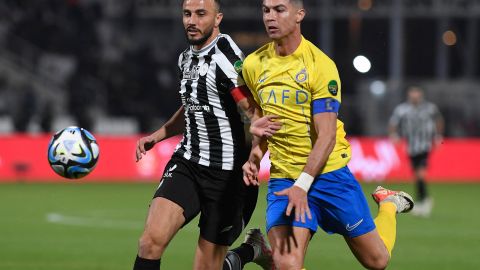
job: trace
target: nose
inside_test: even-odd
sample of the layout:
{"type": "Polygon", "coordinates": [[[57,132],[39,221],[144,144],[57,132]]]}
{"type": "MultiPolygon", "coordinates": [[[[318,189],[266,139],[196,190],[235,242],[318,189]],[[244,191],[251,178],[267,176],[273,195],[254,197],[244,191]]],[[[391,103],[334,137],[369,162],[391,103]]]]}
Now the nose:
{"type": "Polygon", "coordinates": [[[198,16],[194,15],[196,14],[191,14],[191,15],[188,19],[187,21],[188,25],[193,26],[195,26],[197,24],[198,20],[198,16]]]}
{"type": "Polygon", "coordinates": [[[275,16],[274,12],[270,11],[266,12],[264,12],[264,19],[267,21],[271,21],[275,20],[275,16]]]}

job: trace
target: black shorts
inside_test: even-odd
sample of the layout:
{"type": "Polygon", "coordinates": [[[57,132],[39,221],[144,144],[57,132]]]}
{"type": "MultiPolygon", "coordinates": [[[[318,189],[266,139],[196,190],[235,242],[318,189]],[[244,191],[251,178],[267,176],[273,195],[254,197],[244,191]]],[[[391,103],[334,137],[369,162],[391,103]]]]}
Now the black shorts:
{"type": "Polygon", "coordinates": [[[410,156],[410,158],[411,164],[414,169],[425,168],[427,167],[428,158],[429,156],[429,152],[424,152],[422,153],[410,156]]]}
{"type": "Polygon", "coordinates": [[[222,170],[203,166],[174,155],[166,166],[159,186],[153,197],[162,197],[176,203],[184,209],[185,225],[187,224],[201,212],[199,224],[200,230],[200,235],[206,240],[219,245],[230,246],[238,237],[250,219],[256,204],[258,192],[258,188],[253,186],[247,187],[242,180],[243,173],[240,167],[230,170],[222,170]]]}

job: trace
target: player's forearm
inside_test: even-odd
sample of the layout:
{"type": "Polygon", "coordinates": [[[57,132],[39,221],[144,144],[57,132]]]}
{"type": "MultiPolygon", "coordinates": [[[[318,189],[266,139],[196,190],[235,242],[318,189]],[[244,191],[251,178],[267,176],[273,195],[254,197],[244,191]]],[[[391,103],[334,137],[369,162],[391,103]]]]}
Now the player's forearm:
{"type": "Polygon", "coordinates": [[[243,99],[237,102],[238,105],[242,110],[247,118],[252,122],[262,117],[262,113],[261,109],[256,103],[253,99],[253,98],[249,96],[249,97],[243,99]]]}
{"type": "Polygon", "coordinates": [[[183,132],[185,127],[184,116],[184,109],[182,105],[174,114],[161,128],[156,131],[151,135],[154,139],[156,144],[157,143],[163,140],[182,133],[183,132]]]}
{"type": "Polygon", "coordinates": [[[318,138],[307,160],[307,163],[302,171],[314,177],[319,174],[321,170],[325,165],[328,159],[335,146],[336,140],[336,134],[335,133],[331,134],[326,134],[318,138]]]}
{"type": "Polygon", "coordinates": [[[316,176],[321,170],[325,165],[327,161],[329,156],[333,150],[335,145],[336,139],[335,133],[333,136],[323,136],[318,138],[307,160],[307,162],[302,172],[296,180],[294,185],[301,188],[306,192],[308,192],[316,176]]]}
{"type": "Polygon", "coordinates": [[[314,180],[315,176],[317,176],[325,165],[336,144],[336,131],[337,117],[336,113],[319,113],[314,115],[315,130],[317,134],[317,137],[311,152],[310,153],[303,171],[297,179],[294,185],[298,186],[307,192],[314,180]]]}
{"type": "Polygon", "coordinates": [[[249,157],[249,160],[253,162],[257,162],[261,161],[267,150],[267,141],[265,137],[260,137],[253,135],[252,144],[252,146],[249,157]]]}

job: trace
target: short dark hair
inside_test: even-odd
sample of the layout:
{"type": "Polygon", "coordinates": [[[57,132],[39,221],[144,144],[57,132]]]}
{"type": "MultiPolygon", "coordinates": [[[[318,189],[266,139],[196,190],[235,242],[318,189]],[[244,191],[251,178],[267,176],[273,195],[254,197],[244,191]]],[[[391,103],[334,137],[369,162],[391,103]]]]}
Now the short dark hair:
{"type": "MultiPolygon", "coordinates": [[[[217,11],[220,11],[221,10],[221,6],[222,6],[221,0],[214,0],[214,2],[217,8],[217,11]]],[[[186,0],[183,0],[182,4],[184,1],[186,0]]]]}
{"type": "Polygon", "coordinates": [[[290,0],[291,3],[298,6],[302,8],[304,7],[304,1],[302,0],[290,0]]]}
{"type": "Polygon", "coordinates": [[[217,7],[217,10],[220,11],[221,10],[221,6],[222,6],[221,0],[214,0],[215,3],[217,7]]]}

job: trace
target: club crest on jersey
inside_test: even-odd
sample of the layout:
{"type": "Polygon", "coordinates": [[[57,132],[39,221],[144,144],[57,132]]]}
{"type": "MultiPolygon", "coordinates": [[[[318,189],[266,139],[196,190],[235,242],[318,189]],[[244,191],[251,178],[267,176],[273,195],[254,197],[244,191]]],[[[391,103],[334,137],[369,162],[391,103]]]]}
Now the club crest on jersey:
{"type": "Polygon", "coordinates": [[[300,72],[296,74],[295,79],[297,83],[301,83],[305,82],[308,78],[308,75],[306,70],[305,68],[300,71],[300,72]]]}
{"type": "Polygon", "coordinates": [[[184,69],[183,74],[183,79],[190,80],[197,80],[199,77],[199,66],[193,66],[191,69],[187,68],[184,69]]]}
{"type": "Polygon", "coordinates": [[[336,80],[331,80],[328,84],[328,91],[334,96],[336,96],[338,93],[338,84],[336,80]]]}

